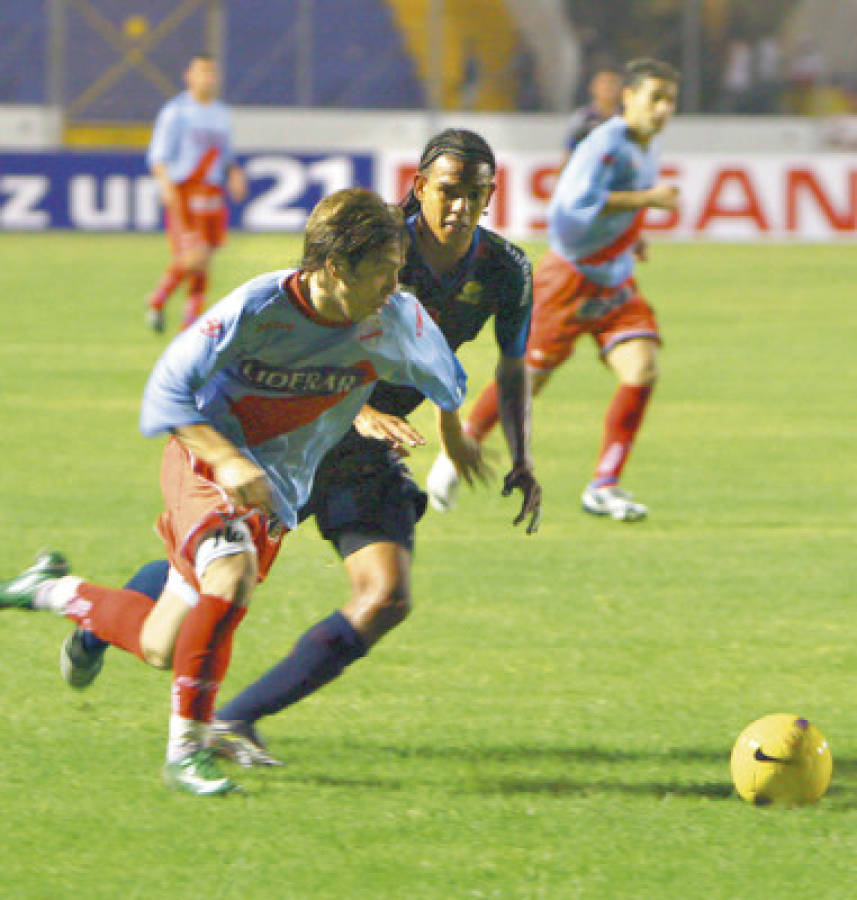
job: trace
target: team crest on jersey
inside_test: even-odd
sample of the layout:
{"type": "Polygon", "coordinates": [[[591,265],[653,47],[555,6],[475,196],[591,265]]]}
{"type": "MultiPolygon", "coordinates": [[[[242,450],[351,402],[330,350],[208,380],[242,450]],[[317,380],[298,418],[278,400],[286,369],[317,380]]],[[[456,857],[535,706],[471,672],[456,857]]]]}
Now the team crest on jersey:
{"type": "Polygon", "coordinates": [[[223,325],[221,321],[213,316],[205,319],[200,323],[199,328],[200,332],[206,337],[217,338],[222,334],[223,329],[223,325]]]}
{"type": "Polygon", "coordinates": [[[468,281],[463,286],[455,300],[469,305],[478,305],[481,301],[483,290],[483,285],[477,281],[468,281]]]}

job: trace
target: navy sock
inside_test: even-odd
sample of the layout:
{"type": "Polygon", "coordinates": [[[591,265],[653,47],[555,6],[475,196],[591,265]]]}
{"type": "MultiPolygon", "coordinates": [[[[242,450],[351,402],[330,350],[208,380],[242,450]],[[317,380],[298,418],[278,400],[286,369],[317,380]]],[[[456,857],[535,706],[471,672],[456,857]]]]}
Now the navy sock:
{"type": "Polygon", "coordinates": [[[298,640],[291,653],[216,713],[216,718],[223,721],[236,721],[253,722],[264,716],[273,714],[302,699],[338,676],[346,666],[365,655],[367,650],[362,638],[341,612],[337,611],[327,618],[317,623],[298,640]]]}
{"type": "MultiPolygon", "coordinates": [[[[162,592],[166,582],[169,566],[167,560],[158,560],[146,564],[126,583],[124,587],[149,596],[155,602],[162,592]]],[[[109,644],[99,638],[91,632],[84,630],[80,641],[87,652],[94,652],[105,649],[109,644]]]]}

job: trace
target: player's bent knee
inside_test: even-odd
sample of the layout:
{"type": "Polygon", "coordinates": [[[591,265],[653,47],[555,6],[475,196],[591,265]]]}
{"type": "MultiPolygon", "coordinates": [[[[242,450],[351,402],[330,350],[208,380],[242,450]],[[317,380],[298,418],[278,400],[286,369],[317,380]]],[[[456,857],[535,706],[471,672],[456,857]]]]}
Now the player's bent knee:
{"type": "Polygon", "coordinates": [[[144,624],[140,637],[141,654],[146,664],[154,668],[166,670],[171,668],[175,642],[181,622],[177,621],[172,631],[155,623],[151,623],[152,615],[144,624]]]}
{"type": "Polygon", "coordinates": [[[343,613],[362,637],[367,649],[371,648],[376,642],[406,619],[411,609],[411,602],[407,590],[401,588],[396,590],[364,593],[356,592],[343,609],[343,613]]]}
{"type": "Polygon", "coordinates": [[[172,650],[166,651],[161,646],[147,644],[145,638],[141,638],[141,651],[145,663],[154,668],[164,670],[169,670],[172,665],[172,650]]]}
{"type": "Polygon", "coordinates": [[[182,263],[185,269],[194,274],[204,274],[209,266],[210,260],[210,251],[200,249],[186,253],[182,257],[182,263]]]}
{"type": "Polygon", "coordinates": [[[198,600],[198,594],[180,575],[176,570],[171,568],[165,589],[144,622],[141,632],[140,641],[143,658],[151,666],[161,669],[170,669],[177,636],[186,617],[198,600]]]}
{"type": "Polygon", "coordinates": [[[383,599],[378,605],[380,611],[398,622],[404,621],[412,611],[413,605],[410,596],[402,596],[394,594],[383,599]]]}
{"type": "Polygon", "coordinates": [[[636,374],[635,384],[642,386],[649,386],[654,385],[659,376],[657,361],[654,359],[645,363],[641,366],[636,374]]]}
{"type": "Polygon", "coordinates": [[[622,383],[631,386],[646,386],[653,385],[658,377],[658,360],[656,346],[649,341],[635,340],[619,344],[606,354],[606,362],[614,371],[622,383]]]}
{"type": "Polygon", "coordinates": [[[385,631],[405,621],[412,609],[412,602],[408,593],[400,590],[375,593],[364,597],[362,605],[365,612],[365,619],[374,623],[383,626],[385,631]]]}

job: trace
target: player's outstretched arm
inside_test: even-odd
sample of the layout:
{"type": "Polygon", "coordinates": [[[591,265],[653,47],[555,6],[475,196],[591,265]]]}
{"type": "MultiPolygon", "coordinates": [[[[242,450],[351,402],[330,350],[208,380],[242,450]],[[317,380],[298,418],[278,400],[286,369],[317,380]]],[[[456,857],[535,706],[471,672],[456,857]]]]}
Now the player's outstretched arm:
{"type": "Polygon", "coordinates": [[[246,177],[244,172],[240,165],[234,163],[228,167],[227,180],[227,190],[230,198],[233,202],[238,203],[242,202],[247,196],[248,188],[246,177]]]}
{"type": "Polygon", "coordinates": [[[503,496],[509,496],[514,489],[519,489],[523,496],[522,508],[512,524],[517,525],[529,518],[525,533],[532,534],[538,529],[541,516],[541,487],[535,478],[530,453],[531,389],[524,359],[501,354],[496,371],[499,412],[512,463],[511,469],[504,479],[503,496]]]}
{"type": "Polygon", "coordinates": [[[168,168],[166,163],[156,163],[152,165],[151,170],[158,184],[161,197],[161,202],[165,209],[169,210],[172,215],[181,217],[181,210],[178,198],[178,194],[176,186],[169,176],[168,168]]]}
{"type": "Polygon", "coordinates": [[[638,210],[651,207],[656,209],[673,210],[677,209],[679,198],[679,190],[677,186],[663,181],[650,188],[638,190],[622,191],[610,191],[601,213],[609,213],[638,210]]]}

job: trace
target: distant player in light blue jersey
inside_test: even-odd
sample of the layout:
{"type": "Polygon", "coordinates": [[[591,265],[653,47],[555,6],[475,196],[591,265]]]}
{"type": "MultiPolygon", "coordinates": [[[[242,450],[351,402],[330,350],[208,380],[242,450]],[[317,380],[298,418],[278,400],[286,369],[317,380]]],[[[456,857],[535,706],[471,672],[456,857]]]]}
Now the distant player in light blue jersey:
{"type": "MultiPolygon", "coordinates": [[[[220,794],[235,788],[212,761],[208,737],[216,696],[229,664],[233,636],[258,581],[263,580],[276,557],[285,531],[294,526],[323,455],[344,436],[379,379],[415,388],[448,413],[460,407],[467,378],[438,327],[413,295],[396,290],[405,244],[402,213],[368,190],[355,188],[334,193],[319,203],[307,221],[302,268],[261,275],[234,291],[169,345],[153,370],[144,394],[140,429],[147,435],[169,432],[160,475],[165,508],[156,523],[169,559],[170,573],[158,604],[133,588],[110,589],[67,575],[67,565],[58,553],[46,554],[20,576],[0,584],[0,606],[50,610],[69,617],[100,639],[119,646],[153,666],[173,669],[171,710],[165,779],[170,786],[199,795],[220,794]]],[[[390,438],[412,445],[423,440],[404,420],[390,423],[390,438]]]]}
{"type": "Polygon", "coordinates": [[[163,331],[165,326],[164,308],[168,298],[183,280],[188,280],[188,298],[182,323],[185,328],[204,310],[210,257],[225,238],[228,216],[224,193],[224,186],[233,201],[239,202],[245,198],[247,189],[244,175],[233,156],[230,115],[226,106],[216,99],[219,78],[216,62],[208,55],[198,54],[191,59],[185,74],[187,90],[169,101],[158,113],[146,161],[160,187],[172,260],[147,304],[147,322],[154,331],[163,331]]]}
{"type": "MultiPolygon", "coordinates": [[[[678,206],[678,188],[658,180],[658,164],[652,140],[664,128],[676,108],[679,74],[669,65],[653,59],[639,59],[626,66],[622,116],[613,117],[594,129],[576,148],[560,177],[549,207],[549,250],[535,268],[532,326],[527,346],[527,362],[532,376],[534,394],[543,388],[556,368],[570,357],[577,339],[584,333],[592,333],[604,362],[617,374],[620,384],[605,418],[603,443],[592,480],[581,496],[584,511],[622,521],[638,521],[648,514],[647,508],[617,486],[657,376],[657,350],[660,338],[654,312],[638,291],[633,275],[636,253],[641,253],[640,230],[646,208],[673,210],[678,206]]],[[[467,422],[468,433],[480,441],[497,421],[496,388],[492,385],[479,396],[467,422]]]]}

